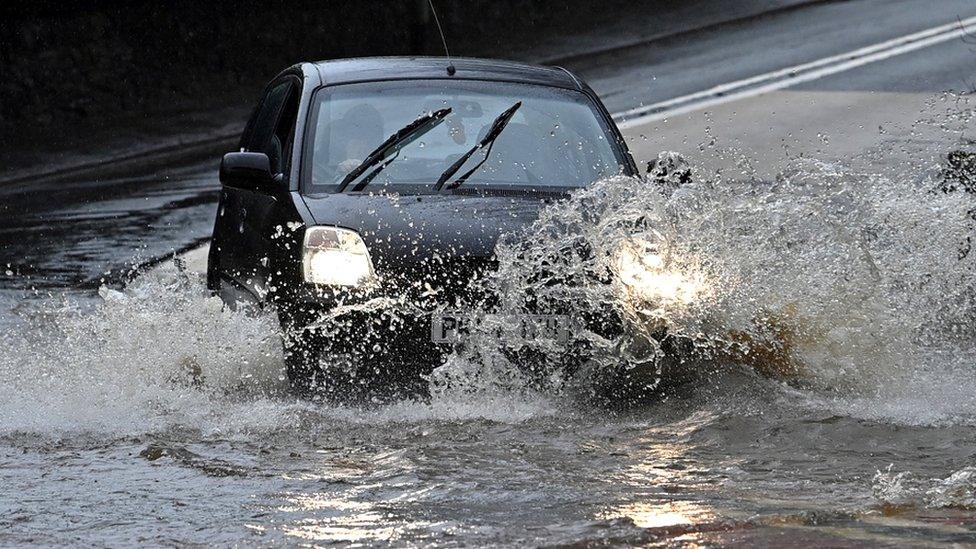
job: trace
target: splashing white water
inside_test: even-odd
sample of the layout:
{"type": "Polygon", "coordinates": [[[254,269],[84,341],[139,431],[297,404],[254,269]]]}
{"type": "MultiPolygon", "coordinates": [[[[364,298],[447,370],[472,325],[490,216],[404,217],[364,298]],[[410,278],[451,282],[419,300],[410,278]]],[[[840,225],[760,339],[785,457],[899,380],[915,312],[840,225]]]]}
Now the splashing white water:
{"type": "MultiPolygon", "coordinates": [[[[972,346],[964,336],[974,333],[971,308],[975,279],[973,258],[959,255],[972,230],[973,197],[963,193],[932,192],[935,181],[907,182],[851,171],[835,164],[803,162],[774,182],[715,180],[689,183],[667,196],[645,181],[619,177],[603,181],[545,209],[520,237],[507,238],[498,247],[499,270],[490,281],[501,296],[501,309],[519,312],[529,296],[580,318],[609,307],[623,319],[625,330],[611,338],[587,328],[578,333],[608,366],[659,358],[654,337],[663,327],[709,350],[816,389],[809,400],[850,415],[912,423],[968,421],[976,412],[972,346]],[[664,300],[660,292],[635,291],[622,275],[622,250],[639,250],[634,257],[645,257],[652,246],[652,266],[697,286],[692,293],[664,300]]],[[[31,327],[3,335],[4,353],[0,360],[0,421],[5,431],[109,430],[134,431],[176,427],[245,429],[282,423],[297,410],[270,402],[285,388],[277,322],[270,317],[251,318],[225,309],[196,282],[171,269],[141,278],[123,292],[102,289],[102,302],[89,312],[66,303],[31,321],[31,327]]],[[[511,358],[493,351],[488,337],[471,353],[455,356],[432,376],[432,401],[400,404],[400,411],[376,415],[374,420],[491,417],[508,422],[551,412],[553,408],[533,389],[511,358]]],[[[548,386],[559,386],[564,380],[554,371],[548,386]]],[[[336,408],[338,416],[356,415],[336,408]]]]}
{"type": "MultiPolygon", "coordinates": [[[[806,405],[864,418],[909,423],[969,423],[976,417],[975,361],[976,254],[969,253],[976,199],[965,192],[942,193],[934,166],[913,166],[927,177],[885,176],[841,164],[804,160],[771,182],[717,175],[657,186],[640,179],[619,177],[601,181],[543,209],[537,222],[502,240],[495,251],[500,268],[487,282],[499,296],[501,313],[548,309],[591,320],[574,333],[592,362],[582,377],[599,370],[659,363],[666,351],[657,343],[664,332],[694,343],[695,351],[724,363],[742,363],[800,387],[806,405]],[[621,330],[603,330],[616,321],[621,330]]],[[[0,428],[4,432],[77,430],[139,432],[179,427],[240,430],[292,423],[311,407],[286,396],[277,319],[229,312],[196,281],[169,269],[143,277],[122,292],[103,289],[101,303],[87,311],[65,302],[29,320],[29,326],[3,334],[0,367],[0,428]]],[[[332,406],[329,413],[339,419],[363,418],[367,421],[486,418],[509,422],[552,413],[566,379],[557,368],[528,379],[518,359],[501,352],[494,332],[489,332],[433,374],[429,402],[403,402],[372,413],[332,406]]],[[[542,339],[533,350],[560,363],[566,351],[542,339]]],[[[651,367],[648,386],[669,374],[651,367]]]]}
{"type": "Polygon", "coordinates": [[[123,292],[101,287],[101,301],[90,308],[69,300],[44,302],[45,311],[31,316],[24,328],[4,334],[0,362],[0,425],[3,431],[53,432],[78,430],[139,432],[186,426],[206,430],[232,425],[243,428],[278,419],[258,402],[240,403],[240,395],[262,398],[281,390],[283,377],[277,331],[268,318],[249,318],[244,313],[225,310],[219,299],[206,295],[199,281],[188,279],[174,269],[163,269],[137,280],[123,292]],[[224,401],[222,407],[213,406],[214,399],[224,401]],[[244,416],[235,415],[244,408],[250,411],[244,416]]]}
{"type": "Polygon", "coordinates": [[[616,178],[600,182],[575,194],[569,201],[548,208],[521,238],[508,239],[497,248],[501,265],[496,280],[505,307],[524,311],[527,297],[563,308],[578,317],[611,304],[627,326],[621,336],[606,340],[592,330],[579,335],[600,346],[616,361],[638,361],[661,357],[653,338],[661,330],[693,340],[700,349],[756,367],[762,372],[850,398],[836,404],[851,410],[882,404],[910,422],[900,401],[913,397],[912,408],[927,421],[976,416],[976,369],[972,368],[973,290],[976,286],[976,263],[966,252],[974,224],[970,214],[976,202],[971,194],[941,192],[935,179],[911,181],[858,172],[837,163],[802,161],[772,182],[717,178],[685,185],[670,194],[640,179],[616,178]],[[622,253],[647,258],[638,268],[651,270],[658,277],[636,282],[658,286],[650,291],[635,291],[620,261],[622,253]],[[948,393],[958,398],[945,407],[945,385],[967,389],[948,393]],[[935,404],[941,409],[927,414],[919,408],[935,404]],[[674,299],[662,299],[662,290],[674,299]]]}
{"type": "Polygon", "coordinates": [[[944,478],[924,479],[916,477],[909,472],[893,472],[890,467],[884,471],[878,471],[874,477],[872,487],[875,498],[884,504],[900,507],[912,507],[976,509],[976,467],[967,467],[956,471],[944,478]]]}
{"type": "Polygon", "coordinates": [[[201,278],[167,265],[142,276],[122,291],[101,287],[96,303],[71,298],[41,300],[18,326],[0,336],[0,435],[31,433],[55,436],[72,433],[102,433],[118,436],[186,429],[219,436],[290,429],[309,423],[380,424],[437,420],[484,420],[513,423],[554,413],[555,406],[529,391],[523,395],[486,391],[472,392],[456,385],[437,391],[426,401],[407,400],[381,407],[335,406],[300,400],[288,393],[278,323],[274,314],[253,315],[225,308],[220,299],[208,293],[201,278]]]}

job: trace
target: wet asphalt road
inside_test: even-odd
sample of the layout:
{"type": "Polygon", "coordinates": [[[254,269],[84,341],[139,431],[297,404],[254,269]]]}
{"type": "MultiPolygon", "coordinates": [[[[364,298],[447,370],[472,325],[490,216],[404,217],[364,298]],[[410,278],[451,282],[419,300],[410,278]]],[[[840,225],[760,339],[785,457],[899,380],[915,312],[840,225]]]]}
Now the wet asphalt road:
{"type": "MultiPolygon", "coordinates": [[[[569,67],[580,72],[601,96],[611,112],[654,103],[778,69],[849,51],[973,15],[976,8],[969,0],[947,0],[934,3],[914,0],[857,0],[818,4],[803,9],[684,34],[650,44],[576,61],[569,67]]],[[[935,93],[947,89],[968,89],[971,67],[957,59],[945,59],[945,49],[936,47],[922,52],[918,61],[893,61],[900,69],[872,73],[870,68],[854,70],[837,77],[830,86],[819,80],[806,87],[814,89],[857,89],[867,91],[894,92],[908,89],[935,93]]]]}

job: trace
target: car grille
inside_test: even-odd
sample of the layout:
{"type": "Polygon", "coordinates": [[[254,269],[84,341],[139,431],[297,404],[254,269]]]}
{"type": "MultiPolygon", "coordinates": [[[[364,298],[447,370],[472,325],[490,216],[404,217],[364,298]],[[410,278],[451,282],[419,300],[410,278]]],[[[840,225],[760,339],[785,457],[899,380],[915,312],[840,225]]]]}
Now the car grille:
{"type": "Polygon", "coordinates": [[[402,263],[382,273],[385,277],[389,291],[403,296],[414,303],[428,305],[424,308],[442,307],[485,310],[495,306],[497,299],[486,279],[497,267],[497,262],[489,257],[456,255],[446,257],[430,258],[420,262],[402,263]]]}

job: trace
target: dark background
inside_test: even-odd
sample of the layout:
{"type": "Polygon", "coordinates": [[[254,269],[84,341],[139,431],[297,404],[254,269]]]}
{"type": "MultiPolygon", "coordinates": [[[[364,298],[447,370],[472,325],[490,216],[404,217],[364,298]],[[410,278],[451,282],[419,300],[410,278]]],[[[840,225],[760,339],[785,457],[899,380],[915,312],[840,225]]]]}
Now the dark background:
{"type": "MultiPolygon", "coordinates": [[[[282,69],[299,61],[370,55],[442,54],[442,47],[425,0],[329,0],[281,2],[245,2],[227,0],[151,2],[106,0],[67,5],[55,1],[7,1],[0,10],[0,130],[3,140],[29,140],[53,132],[76,132],[132,123],[132,119],[251,104],[265,82],[282,69]]],[[[629,2],[619,1],[468,0],[450,2],[443,0],[435,3],[453,54],[525,58],[526,52],[556,34],[569,35],[598,19],[610,17],[629,2]]]]}

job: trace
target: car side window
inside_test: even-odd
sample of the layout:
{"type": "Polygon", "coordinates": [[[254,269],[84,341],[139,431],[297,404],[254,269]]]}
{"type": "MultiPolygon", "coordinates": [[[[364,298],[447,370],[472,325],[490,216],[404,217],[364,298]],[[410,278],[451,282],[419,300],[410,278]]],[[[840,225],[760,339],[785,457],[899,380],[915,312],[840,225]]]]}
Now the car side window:
{"type": "Polygon", "coordinates": [[[273,147],[280,151],[277,169],[277,173],[287,173],[290,165],[292,148],[294,143],[295,131],[301,94],[300,87],[297,82],[293,81],[282,108],[272,137],[273,147]]]}
{"type": "Polygon", "coordinates": [[[256,152],[263,152],[268,155],[273,173],[279,173],[283,169],[282,160],[284,144],[277,134],[279,116],[283,109],[292,87],[292,82],[284,81],[272,87],[267,93],[254,117],[245,145],[246,150],[256,152]]]}

